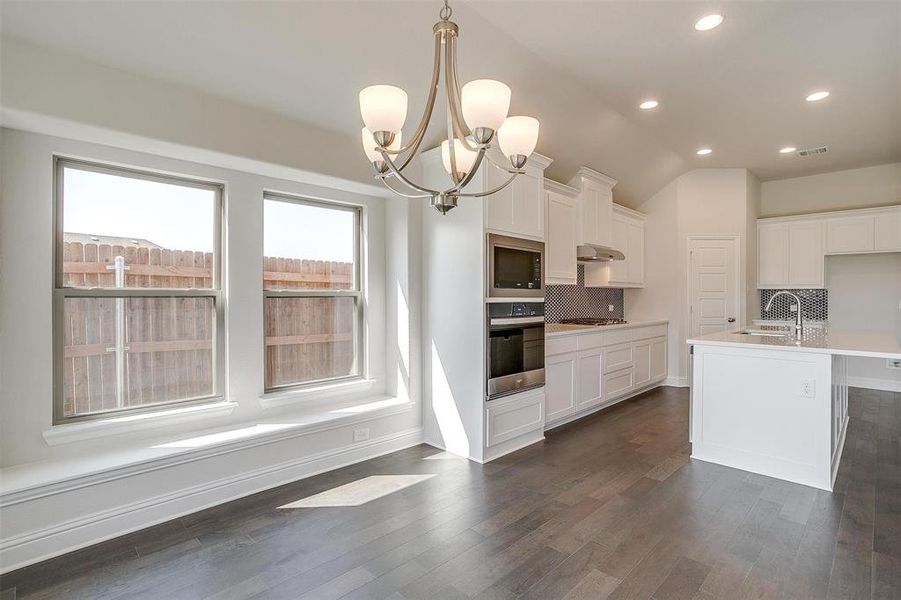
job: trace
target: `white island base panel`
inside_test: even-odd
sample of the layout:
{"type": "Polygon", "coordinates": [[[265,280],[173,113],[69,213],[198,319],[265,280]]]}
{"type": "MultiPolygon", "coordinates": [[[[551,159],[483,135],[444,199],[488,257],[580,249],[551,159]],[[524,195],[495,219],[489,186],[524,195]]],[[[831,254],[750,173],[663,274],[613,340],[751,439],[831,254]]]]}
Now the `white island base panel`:
{"type": "Polygon", "coordinates": [[[694,342],[691,429],[692,458],[715,463],[826,490],[832,490],[842,451],[848,419],[847,406],[847,358],[841,355],[793,350],[772,350],[755,347],[730,347],[694,342]]]}

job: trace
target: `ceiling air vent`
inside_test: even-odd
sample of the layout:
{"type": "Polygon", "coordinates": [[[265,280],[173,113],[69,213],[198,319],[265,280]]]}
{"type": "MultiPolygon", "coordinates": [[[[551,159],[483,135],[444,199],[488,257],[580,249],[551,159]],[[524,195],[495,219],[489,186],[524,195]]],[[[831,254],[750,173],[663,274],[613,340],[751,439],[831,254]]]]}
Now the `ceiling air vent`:
{"type": "Polygon", "coordinates": [[[797,151],[798,156],[803,157],[827,153],[828,149],[828,145],[819,147],[804,149],[797,151]]]}

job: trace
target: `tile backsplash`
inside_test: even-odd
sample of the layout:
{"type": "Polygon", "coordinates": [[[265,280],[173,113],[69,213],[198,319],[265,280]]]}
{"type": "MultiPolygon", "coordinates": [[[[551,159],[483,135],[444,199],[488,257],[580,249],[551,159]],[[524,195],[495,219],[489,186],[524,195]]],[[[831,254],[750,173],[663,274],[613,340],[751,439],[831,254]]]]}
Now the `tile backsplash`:
{"type": "Polygon", "coordinates": [[[575,318],[624,318],[624,305],[623,290],[615,288],[596,288],[584,286],[584,265],[578,265],[577,285],[547,285],[545,297],[545,317],[547,322],[558,322],[562,319],[575,318]],[[608,310],[610,305],[614,307],[613,311],[608,310]]]}
{"type": "MultiPolygon", "coordinates": [[[[794,289],[789,291],[795,294],[801,299],[803,319],[823,321],[828,319],[828,291],[824,289],[794,289]]],[[[795,320],[795,313],[790,310],[795,301],[791,298],[784,296],[777,298],[769,312],[763,310],[772,295],[780,290],[759,290],[760,298],[760,311],[761,319],[768,320],[795,320]]]]}

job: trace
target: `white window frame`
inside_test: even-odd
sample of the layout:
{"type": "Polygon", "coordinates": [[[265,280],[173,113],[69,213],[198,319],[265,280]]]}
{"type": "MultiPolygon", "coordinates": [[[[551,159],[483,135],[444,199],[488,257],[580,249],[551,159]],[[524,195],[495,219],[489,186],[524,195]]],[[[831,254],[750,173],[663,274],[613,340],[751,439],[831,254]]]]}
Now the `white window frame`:
{"type": "MultiPolygon", "coordinates": [[[[264,365],[263,382],[264,394],[275,394],[346,383],[366,379],[366,354],[367,350],[364,327],[364,275],[365,268],[362,247],[364,232],[364,207],[357,205],[275,191],[264,191],[263,196],[264,205],[267,200],[284,202],[350,212],[354,213],[354,268],[352,282],[353,290],[299,289],[269,290],[263,287],[263,357],[264,365]],[[326,297],[354,297],[355,317],[354,354],[353,375],[319,379],[301,382],[272,386],[266,380],[266,369],[265,365],[267,350],[265,335],[267,303],[268,298],[323,298],[326,297]]],[[[264,225],[263,240],[266,234],[264,225]]]]}
{"type": "Polygon", "coordinates": [[[224,187],[223,183],[123,166],[96,162],[56,155],[53,159],[53,226],[54,230],[53,275],[53,426],[89,420],[105,419],[126,414],[156,412],[170,409],[174,406],[198,405],[222,401],[224,392],[225,360],[225,310],[223,292],[223,261],[224,187]],[[215,193],[214,222],[214,245],[210,288],[81,288],[64,286],[64,170],[68,168],[209,190],[215,193]],[[92,298],[167,297],[200,298],[212,298],[214,307],[212,346],[213,393],[207,396],[172,400],[141,406],[119,408],[79,415],[65,416],[63,412],[64,406],[64,311],[66,298],[92,298]]]}

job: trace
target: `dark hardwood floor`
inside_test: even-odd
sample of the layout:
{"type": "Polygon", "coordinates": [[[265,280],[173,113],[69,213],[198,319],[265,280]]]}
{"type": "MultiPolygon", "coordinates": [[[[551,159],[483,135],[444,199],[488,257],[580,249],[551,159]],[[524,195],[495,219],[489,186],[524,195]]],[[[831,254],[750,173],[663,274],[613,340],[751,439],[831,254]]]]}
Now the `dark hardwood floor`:
{"type": "MultiPolygon", "coordinates": [[[[8,574],[2,578],[3,598],[163,598],[169,600],[196,598],[336,598],[360,599],[491,598],[568,599],[635,598],[674,599],[803,598],[901,598],[901,394],[853,390],[849,431],[835,494],[688,459],[686,390],[661,388],[548,434],[547,440],[484,466],[446,456],[429,447],[420,446],[272,490],[8,574]],[[368,477],[382,475],[434,475],[360,505],[286,509],[284,505],[368,477]]],[[[359,500],[359,493],[374,489],[366,481],[322,497],[322,504],[359,500]]]]}

